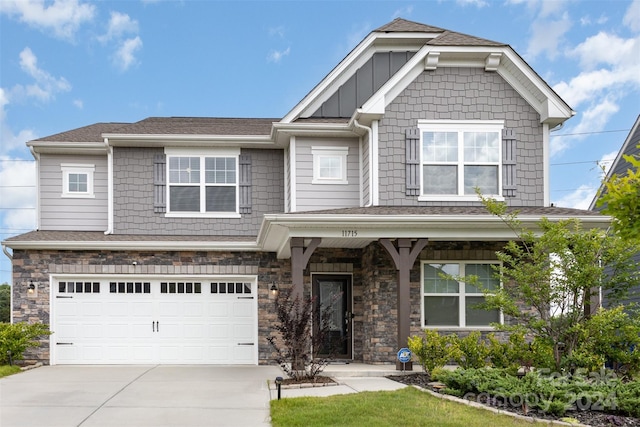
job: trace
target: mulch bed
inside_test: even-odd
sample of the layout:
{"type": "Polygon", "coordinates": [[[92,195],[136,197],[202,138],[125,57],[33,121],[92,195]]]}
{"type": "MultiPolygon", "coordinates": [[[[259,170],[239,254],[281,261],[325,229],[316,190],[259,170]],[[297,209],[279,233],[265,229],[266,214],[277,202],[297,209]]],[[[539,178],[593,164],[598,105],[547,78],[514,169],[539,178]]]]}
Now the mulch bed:
{"type": "MultiPolygon", "coordinates": [[[[577,419],[580,423],[596,427],[623,427],[640,426],[640,419],[610,414],[592,410],[576,410],[574,411],[567,411],[564,416],[577,419]]],[[[441,393],[440,387],[434,387],[428,374],[424,373],[387,376],[387,378],[407,385],[414,385],[437,393],[441,393]]],[[[560,418],[534,409],[530,410],[525,414],[521,407],[514,407],[510,405],[504,405],[489,401],[491,399],[482,399],[478,402],[489,406],[498,407],[498,409],[534,418],[550,420],[560,420],[560,418]]]]}
{"type": "Polygon", "coordinates": [[[283,379],[282,386],[285,387],[308,386],[309,387],[317,386],[334,385],[338,385],[332,378],[324,376],[317,376],[313,378],[303,378],[299,379],[287,378],[283,379]]]}

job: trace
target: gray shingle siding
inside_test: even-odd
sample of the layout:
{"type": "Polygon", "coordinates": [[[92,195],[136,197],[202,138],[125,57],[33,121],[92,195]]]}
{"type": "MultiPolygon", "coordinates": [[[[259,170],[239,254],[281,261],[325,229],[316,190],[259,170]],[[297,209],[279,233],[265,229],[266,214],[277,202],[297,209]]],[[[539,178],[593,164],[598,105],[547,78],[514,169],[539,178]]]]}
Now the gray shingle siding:
{"type": "Polygon", "coordinates": [[[264,214],[282,212],[284,201],[284,190],[282,186],[284,179],[282,150],[264,150],[242,149],[241,154],[250,154],[252,161],[252,214],[242,214],[241,218],[167,218],[163,213],[154,213],[153,178],[154,156],[163,153],[163,149],[120,148],[116,147],[113,154],[114,172],[114,232],[118,234],[194,235],[223,235],[256,236],[264,214]]]}
{"type": "Polygon", "coordinates": [[[417,197],[405,196],[405,129],[415,127],[419,119],[438,120],[505,120],[505,128],[514,129],[517,136],[516,177],[517,190],[516,197],[508,198],[508,204],[515,206],[540,206],[544,205],[543,132],[538,113],[497,73],[487,72],[479,68],[440,68],[434,71],[425,71],[413,82],[387,107],[385,117],[381,120],[379,128],[380,163],[379,174],[379,189],[380,205],[417,206],[437,205],[444,206],[454,206],[460,202],[419,202],[417,197]]]}

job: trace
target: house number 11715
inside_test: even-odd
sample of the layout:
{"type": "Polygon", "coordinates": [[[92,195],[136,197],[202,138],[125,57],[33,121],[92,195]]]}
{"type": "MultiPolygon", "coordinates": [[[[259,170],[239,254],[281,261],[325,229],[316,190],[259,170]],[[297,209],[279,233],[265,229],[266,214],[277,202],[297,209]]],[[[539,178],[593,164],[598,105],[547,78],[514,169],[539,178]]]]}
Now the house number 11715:
{"type": "Polygon", "coordinates": [[[342,230],[342,237],[357,237],[358,233],[358,231],[356,230],[342,230]]]}

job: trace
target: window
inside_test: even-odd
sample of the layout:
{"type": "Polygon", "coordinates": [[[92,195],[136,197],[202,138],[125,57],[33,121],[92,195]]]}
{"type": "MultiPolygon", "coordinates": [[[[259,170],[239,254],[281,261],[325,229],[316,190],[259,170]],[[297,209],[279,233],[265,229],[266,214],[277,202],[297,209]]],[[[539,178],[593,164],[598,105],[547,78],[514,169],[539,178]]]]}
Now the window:
{"type": "Polygon", "coordinates": [[[168,189],[169,208],[168,212],[177,216],[184,215],[188,216],[199,215],[234,215],[238,213],[238,166],[239,150],[211,150],[203,155],[197,152],[175,151],[167,149],[168,189]]]}
{"type": "Polygon", "coordinates": [[[93,178],[95,167],[94,165],[70,164],[61,164],[61,168],[63,175],[63,180],[62,197],[70,197],[89,198],[94,197],[93,178]]]}
{"type": "Polygon", "coordinates": [[[501,196],[501,134],[503,126],[503,121],[480,121],[476,122],[460,121],[441,122],[419,121],[421,133],[421,200],[445,200],[476,199],[475,190],[477,186],[484,195],[501,196]]]}
{"type": "Polygon", "coordinates": [[[347,163],[348,147],[312,147],[313,163],[313,184],[347,184],[347,163]]]}
{"type": "Polygon", "coordinates": [[[501,322],[501,313],[497,310],[483,310],[476,307],[485,300],[482,289],[497,289],[501,284],[495,276],[491,263],[457,262],[443,263],[423,262],[422,269],[422,314],[422,323],[424,327],[455,327],[486,328],[492,323],[501,322]],[[479,287],[465,283],[448,277],[448,276],[459,277],[476,276],[479,287]]]}

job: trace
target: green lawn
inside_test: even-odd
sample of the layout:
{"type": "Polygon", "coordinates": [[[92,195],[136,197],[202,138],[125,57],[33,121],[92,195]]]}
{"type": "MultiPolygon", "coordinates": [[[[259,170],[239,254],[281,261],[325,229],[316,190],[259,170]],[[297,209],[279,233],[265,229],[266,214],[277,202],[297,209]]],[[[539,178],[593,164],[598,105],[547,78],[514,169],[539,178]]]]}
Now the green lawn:
{"type": "Polygon", "coordinates": [[[532,423],[480,409],[437,398],[411,387],[391,392],[364,392],[346,395],[339,395],[322,398],[301,397],[271,401],[272,426],[277,427],[302,426],[308,427],[323,426],[385,427],[390,426],[431,426],[448,427],[523,426],[531,427],[532,423]]]}
{"type": "Polygon", "coordinates": [[[0,365],[0,378],[4,377],[5,376],[11,375],[21,371],[19,366],[0,365]]]}

